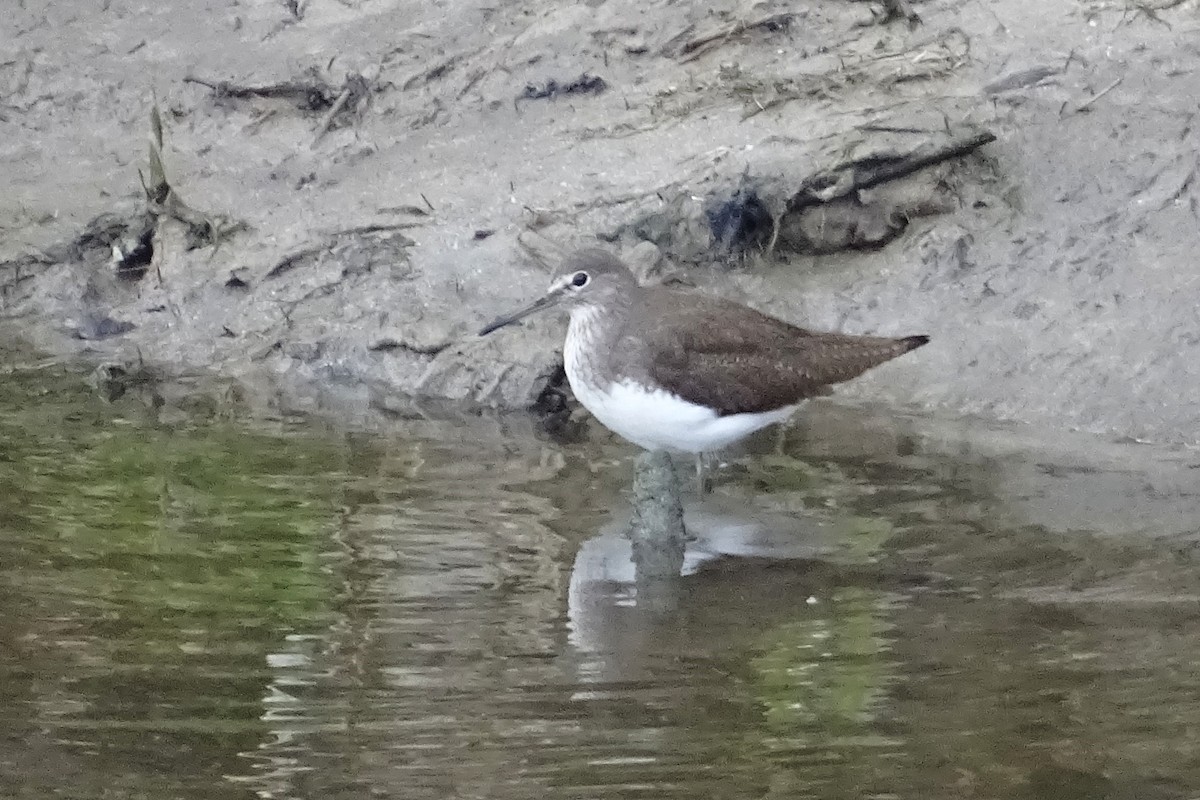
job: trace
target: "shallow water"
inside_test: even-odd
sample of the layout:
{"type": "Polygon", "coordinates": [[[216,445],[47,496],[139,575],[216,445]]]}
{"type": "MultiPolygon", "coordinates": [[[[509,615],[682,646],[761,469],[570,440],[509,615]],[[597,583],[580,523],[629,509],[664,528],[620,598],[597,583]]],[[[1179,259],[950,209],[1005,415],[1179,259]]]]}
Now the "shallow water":
{"type": "Polygon", "coordinates": [[[633,451],[597,433],[566,445],[533,435],[521,421],[440,417],[332,425],[318,417],[238,411],[238,404],[129,395],[105,404],[76,376],[31,366],[0,378],[0,798],[572,798],[641,797],[1184,798],[1200,792],[1200,593],[1197,589],[1200,459],[1126,444],[1078,450],[1079,442],[824,405],[720,470],[712,498],[687,503],[691,542],[681,578],[638,582],[623,532],[633,451]]]}

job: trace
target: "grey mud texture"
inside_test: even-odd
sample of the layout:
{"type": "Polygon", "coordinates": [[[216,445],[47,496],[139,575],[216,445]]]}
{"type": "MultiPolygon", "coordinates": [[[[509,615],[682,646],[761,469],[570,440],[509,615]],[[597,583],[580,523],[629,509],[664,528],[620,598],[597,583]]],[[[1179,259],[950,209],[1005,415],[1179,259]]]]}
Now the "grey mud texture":
{"type": "Polygon", "coordinates": [[[918,20],[888,17],[880,1],[676,3],[615,0],[305,2],[96,3],[23,0],[0,19],[0,308],[8,329],[42,352],[176,375],[196,373],[388,398],[412,396],[509,409],[527,407],[555,377],[563,322],[548,318],[480,341],[479,324],[541,292],[558,251],[599,240],[630,260],[648,280],[683,280],[807,326],[859,333],[931,334],[934,343],[839,391],[906,407],[1177,444],[1200,439],[1199,190],[1200,9],[1195,1],[909,0],[918,20]],[[981,131],[997,140],[957,159],[799,213],[793,201],[812,177],[842,164],[917,151],[981,131]],[[140,242],[154,251],[140,277],[115,275],[114,244],[124,254],[140,239],[150,110],[161,108],[167,181],[189,208],[222,223],[216,245],[199,241],[178,220],[160,220],[140,242]],[[710,229],[713,209],[733,196],[757,198],[747,251],[727,252],[710,229]],[[307,81],[323,90],[310,96],[239,91],[307,81]]]}

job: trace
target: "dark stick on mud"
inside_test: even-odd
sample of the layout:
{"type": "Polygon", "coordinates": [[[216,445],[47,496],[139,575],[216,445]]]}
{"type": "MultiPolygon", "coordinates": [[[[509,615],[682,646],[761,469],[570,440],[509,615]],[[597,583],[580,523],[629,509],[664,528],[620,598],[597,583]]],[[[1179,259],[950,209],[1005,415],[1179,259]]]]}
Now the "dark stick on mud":
{"type": "Polygon", "coordinates": [[[369,97],[371,89],[371,81],[366,75],[355,73],[347,76],[342,90],[326,113],[322,117],[311,145],[315,147],[328,130],[333,126],[337,117],[344,111],[354,114],[369,97]]]}
{"type": "Polygon", "coordinates": [[[985,131],[932,149],[918,151],[891,159],[863,159],[845,163],[828,171],[817,174],[805,180],[798,191],[787,201],[788,212],[823,204],[841,197],[910,175],[920,170],[969,153],[996,140],[995,134],[985,131]]]}
{"type": "Polygon", "coordinates": [[[543,84],[527,84],[514,101],[514,106],[522,100],[553,99],[561,95],[584,94],[601,94],[608,88],[607,82],[602,78],[585,72],[577,79],[567,82],[560,82],[554,79],[549,80],[543,84]]]}
{"type": "Polygon", "coordinates": [[[333,104],[322,118],[310,147],[315,147],[329,129],[332,124],[334,118],[337,114],[345,106],[351,95],[351,89],[345,88],[339,95],[333,104]]]}
{"type": "Polygon", "coordinates": [[[259,86],[238,85],[225,81],[211,81],[191,76],[184,76],[184,82],[197,84],[209,88],[218,97],[225,97],[238,99],[273,98],[288,100],[303,110],[310,111],[323,111],[332,106],[340,92],[323,81],[297,82],[284,82],[259,86]]]}

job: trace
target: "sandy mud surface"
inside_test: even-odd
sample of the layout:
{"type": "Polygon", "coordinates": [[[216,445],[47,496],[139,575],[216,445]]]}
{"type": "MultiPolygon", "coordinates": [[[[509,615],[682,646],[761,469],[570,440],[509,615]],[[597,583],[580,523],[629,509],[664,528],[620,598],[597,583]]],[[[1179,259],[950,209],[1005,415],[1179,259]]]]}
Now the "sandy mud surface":
{"type": "Polygon", "coordinates": [[[1200,440],[1200,329],[1197,306],[1200,7],[1195,0],[1097,1],[978,0],[670,3],[615,0],[513,2],[382,0],[202,0],[192,3],[16,1],[0,24],[0,305],[9,331],[52,353],[174,374],[201,372],[343,389],[381,399],[409,394],[509,408],[529,406],[556,377],[562,321],[547,319],[480,341],[479,323],[541,291],[560,249],[599,240],[626,256],[649,280],[675,280],[731,296],[810,327],[888,334],[930,333],[935,343],[841,390],[891,403],[1173,443],[1200,440]],[[151,165],[152,108],[162,120],[161,174],[151,165]]]}

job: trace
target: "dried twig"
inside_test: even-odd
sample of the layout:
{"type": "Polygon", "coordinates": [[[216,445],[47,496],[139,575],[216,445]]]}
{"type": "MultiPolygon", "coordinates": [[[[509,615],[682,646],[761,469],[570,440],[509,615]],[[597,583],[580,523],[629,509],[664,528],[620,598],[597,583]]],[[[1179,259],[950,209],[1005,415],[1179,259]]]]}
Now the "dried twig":
{"type": "Polygon", "coordinates": [[[876,54],[853,63],[842,63],[840,67],[824,73],[806,74],[771,82],[745,83],[733,87],[733,92],[747,99],[744,119],[792,101],[806,98],[841,96],[848,87],[867,82],[876,89],[884,89],[905,82],[924,80],[945,76],[965,62],[970,54],[970,40],[962,30],[951,28],[933,39],[901,50],[876,54]]]}
{"type": "Polygon", "coordinates": [[[241,99],[262,98],[272,98],[288,100],[304,111],[321,111],[331,107],[338,95],[338,90],[323,81],[315,79],[308,81],[290,81],[256,86],[235,84],[225,81],[212,81],[188,75],[183,81],[208,87],[218,97],[241,99]]]}
{"type": "Polygon", "coordinates": [[[310,147],[315,147],[328,130],[332,124],[334,117],[345,107],[351,96],[351,89],[347,86],[338,96],[333,104],[321,119],[310,147]]]}
{"type": "Polygon", "coordinates": [[[1075,108],[1075,113],[1080,113],[1087,110],[1099,100],[1118,86],[1123,82],[1125,76],[1121,76],[1075,108]]]}
{"type": "Polygon", "coordinates": [[[756,30],[778,31],[787,29],[795,17],[794,13],[776,13],[754,20],[733,22],[701,35],[695,37],[684,43],[680,50],[680,55],[687,56],[681,60],[687,62],[695,59],[711,48],[716,43],[720,43],[745,33],[756,30]]]}

